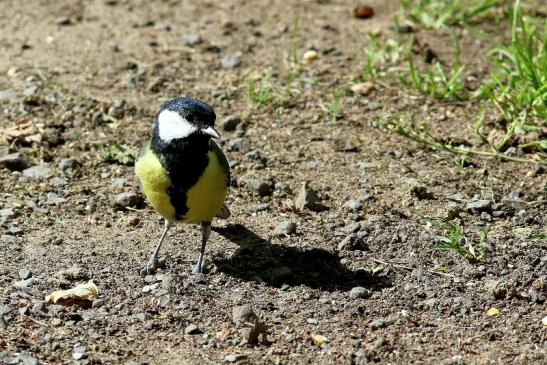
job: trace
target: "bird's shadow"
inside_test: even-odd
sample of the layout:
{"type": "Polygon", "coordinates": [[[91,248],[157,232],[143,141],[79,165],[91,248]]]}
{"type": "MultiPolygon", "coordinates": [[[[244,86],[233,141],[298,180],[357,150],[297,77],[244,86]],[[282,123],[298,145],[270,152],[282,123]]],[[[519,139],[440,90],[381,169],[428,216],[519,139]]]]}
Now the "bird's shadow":
{"type": "Polygon", "coordinates": [[[340,257],[334,253],[319,248],[303,249],[270,243],[243,225],[239,224],[230,224],[225,227],[213,228],[216,232],[239,246],[235,254],[229,258],[217,256],[212,258],[219,271],[237,278],[261,282],[277,287],[284,285],[297,286],[303,285],[311,288],[329,291],[346,291],[357,286],[367,287],[373,291],[390,285],[389,278],[371,274],[365,270],[357,270],[353,271],[340,263],[340,257]]]}

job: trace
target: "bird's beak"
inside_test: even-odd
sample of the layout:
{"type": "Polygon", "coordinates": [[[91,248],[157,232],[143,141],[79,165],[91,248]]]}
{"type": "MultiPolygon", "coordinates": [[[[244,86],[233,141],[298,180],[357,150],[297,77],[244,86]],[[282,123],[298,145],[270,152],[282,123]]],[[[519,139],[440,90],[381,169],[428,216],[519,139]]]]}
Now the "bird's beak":
{"type": "Polygon", "coordinates": [[[214,127],[210,126],[201,130],[203,133],[208,135],[212,137],[213,138],[218,139],[220,138],[220,134],[218,132],[214,127]]]}

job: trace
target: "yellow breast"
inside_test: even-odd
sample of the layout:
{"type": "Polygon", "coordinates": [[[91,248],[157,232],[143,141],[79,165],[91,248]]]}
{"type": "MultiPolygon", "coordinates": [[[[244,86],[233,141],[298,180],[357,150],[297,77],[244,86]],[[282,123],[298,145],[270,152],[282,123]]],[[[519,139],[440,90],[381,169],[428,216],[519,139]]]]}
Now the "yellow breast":
{"type": "MultiPolygon", "coordinates": [[[[180,217],[182,221],[199,223],[200,222],[210,222],[215,216],[220,209],[225,199],[227,191],[225,173],[216,155],[213,151],[209,151],[208,155],[209,159],[209,163],[195,185],[192,186],[186,193],[187,198],[186,203],[188,210],[184,217],[180,217]]],[[[171,180],[162,165],[159,159],[151,149],[147,148],[140,158],[136,161],[135,171],[141,182],[143,190],[149,202],[156,211],[165,218],[171,221],[176,220],[175,213],[175,209],[171,202],[171,199],[168,193],[168,189],[171,185],[171,180]]]]}
{"type": "Polygon", "coordinates": [[[137,161],[135,165],[135,172],[141,183],[143,191],[153,208],[163,217],[171,221],[175,221],[175,209],[171,203],[167,190],[171,184],[171,180],[164,169],[160,161],[153,151],[147,148],[142,155],[137,161]]]}
{"type": "Polygon", "coordinates": [[[183,219],[192,222],[210,222],[221,208],[226,196],[227,191],[226,182],[226,177],[224,171],[221,166],[216,155],[212,150],[208,152],[209,162],[204,172],[196,184],[187,191],[187,202],[188,212],[183,219]]]}

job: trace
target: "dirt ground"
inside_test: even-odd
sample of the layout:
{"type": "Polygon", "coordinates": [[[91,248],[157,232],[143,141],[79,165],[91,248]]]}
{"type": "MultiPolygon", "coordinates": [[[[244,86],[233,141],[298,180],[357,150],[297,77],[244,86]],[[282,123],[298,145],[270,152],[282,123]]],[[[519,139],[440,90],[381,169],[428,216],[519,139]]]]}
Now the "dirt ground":
{"type": "MultiPolygon", "coordinates": [[[[5,1],[0,2],[0,53],[1,155],[22,152],[29,158],[0,169],[0,362],[7,364],[120,364],[211,364],[232,362],[256,364],[363,364],[367,363],[536,364],[546,363],[545,297],[547,282],[546,211],[547,175],[532,165],[468,158],[469,166],[458,170],[449,157],[377,128],[375,121],[411,114],[431,122],[435,131],[452,138],[473,139],[473,120],[480,109],[476,103],[441,103],[422,97],[395,81],[378,81],[368,95],[346,95],[341,118],[333,121],[320,105],[331,101],[331,90],[353,81],[361,82],[367,31],[378,32],[383,40],[393,38],[393,16],[399,7],[396,1],[369,1],[376,14],[367,20],[353,18],[354,1],[195,1],[177,0],[155,1],[101,0],[79,1],[5,1]],[[100,151],[117,144],[135,152],[148,137],[153,117],[164,99],[186,94],[208,102],[216,111],[224,149],[231,163],[233,179],[228,201],[233,217],[216,221],[207,250],[208,270],[204,276],[192,276],[189,268],[198,255],[199,227],[179,225],[170,232],[162,253],[168,256],[166,267],[143,280],[137,272],[160,236],[161,218],[143,201],[130,161],[108,161],[100,151]],[[300,76],[308,82],[294,82],[286,97],[260,108],[247,103],[248,80],[272,68],[272,81],[279,86],[288,73],[287,56],[295,48],[299,57],[312,47],[320,55],[314,63],[301,63],[300,76]],[[467,240],[486,250],[483,259],[475,263],[454,253],[433,250],[439,230],[433,222],[460,219],[467,240]],[[44,302],[46,294],[93,280],[100,294],[91,306],[61,306],[44,302]],[[295,209],[294,202],[306,180],[327,208],[321,211],[295,209]],[[219,125],[228,115],[242,119],[234,131],[219,125]],[[295,233],[277,234],[285,220],[296,224],[295,233]],[[238,323],[254,318],[241,307],[251,308],[259,319],[252,325],[238,323]],[[466,209],[480,198],[488,203],[479,209],[466,209]],[[253,178],[269,186],[256,193],[253,178]]],[[[487,71],[484,42],[459,29],[466,72],[480,82],[487,71]]],[[[431,47],[442,61],[453,62],[450,36],[438,31],[417,29],[413,35],[431,47]]]]}

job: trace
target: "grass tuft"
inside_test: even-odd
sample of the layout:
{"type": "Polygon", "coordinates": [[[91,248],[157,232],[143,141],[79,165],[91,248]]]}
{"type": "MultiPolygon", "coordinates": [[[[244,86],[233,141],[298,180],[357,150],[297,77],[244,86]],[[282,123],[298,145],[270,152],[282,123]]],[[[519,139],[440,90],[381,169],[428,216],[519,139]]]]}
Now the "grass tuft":
{"type": "Polygon", "coordinates": [[[401,6],[410,19],[421,24],[427,28],[443,28],[458,25],[464,25],[476,20],[490,12],[497,6],[503,3],[506,0],[409,0],[400,0],[401,6]]]}

